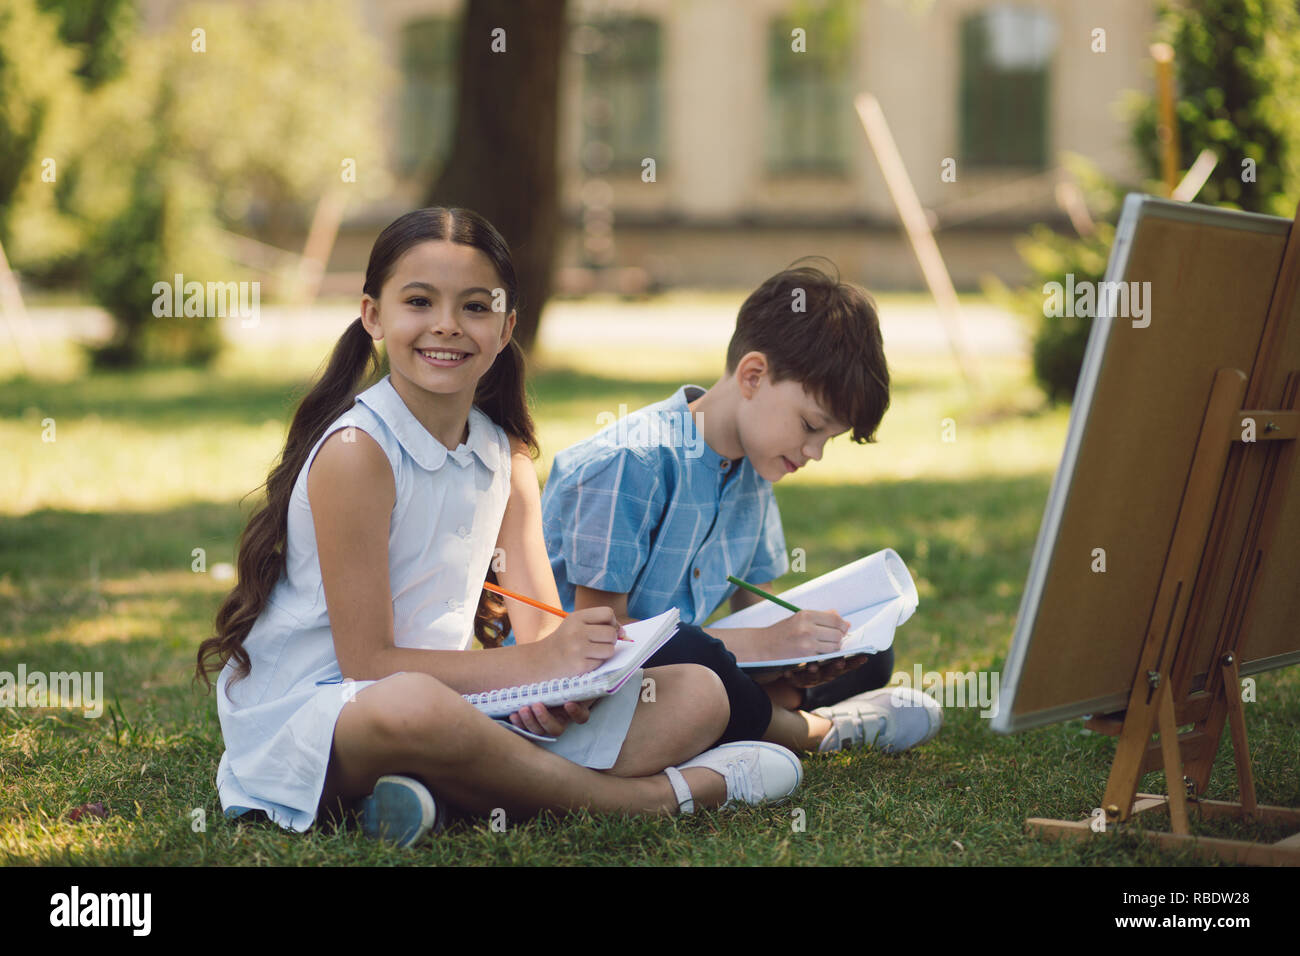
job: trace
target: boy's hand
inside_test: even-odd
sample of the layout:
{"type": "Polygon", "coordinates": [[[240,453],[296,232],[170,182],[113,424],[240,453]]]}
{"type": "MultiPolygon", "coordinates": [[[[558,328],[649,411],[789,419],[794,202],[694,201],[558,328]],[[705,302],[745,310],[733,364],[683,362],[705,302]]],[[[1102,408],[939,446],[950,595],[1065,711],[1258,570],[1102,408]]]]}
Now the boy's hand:
{"type": "Polygon", "coordinates": [[[836,652],[851,625],[834,611],[803,610],[766,628],[767,636],[766,660],[776,660],[816,656],[836,652]]]}
{"type": "Polygon", "coordinates": [[[805,688],[815,686],[829,681],[865,663],[869,655],[865,654],[857,654],[820,662],[812,662],[801,664],[782,672],[780,676],[786,679],[796,687],[805,688]]]}
{"type": "Polygon", "coordinates": [[[589,718],[590,709],[598,702],[599,698],[591,700],[576,702],[567,702],[561,707],[549,707],[539,702],[510,715],[509,719],[512,724],[535,734],[557,737],[572,723],[586,723],[589,718]]]}

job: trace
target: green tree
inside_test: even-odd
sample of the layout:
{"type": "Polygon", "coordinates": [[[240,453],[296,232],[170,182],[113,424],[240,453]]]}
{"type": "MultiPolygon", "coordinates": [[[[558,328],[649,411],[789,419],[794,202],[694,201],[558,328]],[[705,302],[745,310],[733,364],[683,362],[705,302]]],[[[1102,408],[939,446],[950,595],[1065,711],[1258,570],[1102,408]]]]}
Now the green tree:
{"type": "Polygon", "coordinates": [[[126,367],[138,365],[207,364],[218,354],[222,343],[216,317],[155,316],[156,282],[172,283],[177,273],[187,281],[232,280],[231,267],[222,254],[215,213],[215,190],[175,148],[176,113],[183,108],[174,93],[162,46],[151,45],[133,50],[128,67],[119,80],[105,85],[94,97],[92,140],[116,157],[113,163],[85,162],[82,167],[72,204],[91,224],[81,260],[89,292],[113,319],[113,335],[107,343],[90,347],[91,360],[96,367],[126,367]]]}
{"type": "MultiPolygon", "coordinates": [[[[78,86],[72,75],[77,56],[59,40],[57,18],[41,12],[33,0],[3,0],[0,4],[0,241],[13,259],[12,240],[23,221],[49,219],[41,213],[52,209],[53,176],[57,177],[62,152],[59,148],[71,123],[78,86]]],[[[59,241],[53,236],[40,236],[40,241],[59,241]]],[[[48,231],[58,228],[44,221],[48,231]]]]}
{"type": "Polygon", "coordinates": [[[1029,285],[1014,291],[994,279],[985,284],[986,294],[1023,319],[1032,339],[1032,365],[1034,377],[1050,403],[1069,402],[1073,396],[1093,320],[1082,316],[1047,317],[1044,313],[1044,286],[1052,281],[1064,283],[1066,274],[1073,274],[1076,284],[1103,280],[1125,190],[1102,173],[1088,158],[1068,153],[1061,160],[1082,192],[1096,229],[1087,236],[1062,235],[1043,223],[1034,225],[1015,245],[1032,276],[1029,285]]]}
{"type": "MultiPolygon", "coordinates": [[[[197,3],[175,10],[160,32],[120,37],[131,22],[129,4],[100,0],[87,4],[48,2],[66,15],[62,25],[75,50],[53,44],[48,83],[80,72],[84,88],[59,128],[59,184],[39,192],[22,217],[20,257],[35,267],[76,274],[112,316],[115,330],[109,344],[90,350],[96,366],[210,361],[221,345],[214,318],[154,316],[155,283],[183,274],[185,282],[239,281],[258,277],[235,267],[228,259],[222,224],[238,222],[243,233],[255,222],[272,237],[300,237],[319,199],[330,189],[343,189],[354,202],[379,198],[390,192],[379,118],[391,74],[382,64],[382,52],[361,27],[356,3],[346,0],[269,0],[253,5],[197,3]],[[97,29],[113,23],[111,42],[97,29]]],[[[15,29],[0,29],[0,50],[23,45],[15,29]]],[[[40,19],[48,41],[58,19],[40,19]]]]}
{"type": "Polygon", "coordinates": [[[510,245],[519,279],[521,307],[514,336],[524,350],[530,349],[537,333],[540,312],[550,292],[559,224],[557,157],[559,93],[559,64],[565,30],[565,0],[467,0],[461,32],[456,116],[451,155],[424,197],[427,205],[466,206],[487,217],[510,245]]]}
{"type": "MultiPolygon", "coordinates": [[[[1185,172],[1204,148],[1212,149],[1220,161],[1194,201],[1293,218],[1300,195],[1300,18],[1294,0],[1189,0],[1161,4],[1156,37],[1174,47],[1179,154],[1178,169],[1185,172]]],[[[1033,324],[1033,365],[1036,379],[1050,402],[1072,399],[1092,325],[1091,318],[1045,317],[1043,286],[1072,272],[1076,282],[1103,280],[1124,189],[1100,174],[1094,165],[1078,156],[1067,161],[1083,188],[1098,229],[1088,237],[1061,236],[1044,225],[1034,226],[1017,248],[1033,274],[1033,284],[1015,294],[993,283],[988,291],[1033,324]]],[[[1146,191],[1162,194],[1160,144],[1156,131],[1156,103],[1151,95],[1134,92],[1125,98],[1134,145],[1147,176],[1146,191]]]]}
{"type": "MultiPolygon", "coordinates": [[[[1295,0],[1186,0],[1180,3],[1161,3],[1156,38],[1173,46],[1180,171],[1189,168],[1202,149],[1212,149],[1219,161],[1195,201],[1293,218],[1300,195],[1300,19],[1295,0]]],[[[1149,177],[1159,180],[1162,147],[1156,135],[1157,105],[1153,96],[1133,92],[1126,102],[1132,118],[1132,141],[1149,177]]]]}
{"type": "Polygon", "coordinates": [[[80,58],[75,71],[87,88],[93,88],[119,75],[125,66],[128,43],[138,27],[138,15],[135,0],[40,0],[41,9],[57,15],[59,22],[59,34],[64,44],[76,50],[80,58]]]}

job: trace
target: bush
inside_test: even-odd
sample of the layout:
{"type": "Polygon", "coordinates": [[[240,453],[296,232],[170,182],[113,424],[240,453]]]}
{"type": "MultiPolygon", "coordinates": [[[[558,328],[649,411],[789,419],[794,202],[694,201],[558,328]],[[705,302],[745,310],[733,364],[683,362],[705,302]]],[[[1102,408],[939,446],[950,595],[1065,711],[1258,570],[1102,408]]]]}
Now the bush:
{"type": "Polygon", "coordinates": [[[1014,291],[995,281],[986,284],[985,292],[1024,321],[1031,334],[1033,373],[1050,404],[1072,401],[1092,325],[1091,317],[1047,316],[1045,308],[1047,282],[1066,283],[1066,276],[1072,273],[1076,285],[1083,281],[1099,282],[1103,279],[1115,231],[1115,224],[1125,191],[1109,180],[1087,158],[1068,154],[1062,160],[1083,191],[1086,204],[1096,224],[1095,232],[1085,238],[1063,235],[1042,224],[1031,227],[1029,234],[1016,242],[1018,253],[1034,275],[1030,286],[1014,291]]]}
{"type": "MultiPolygon", "coordinates": [[[[1211,149],[1220,160],[1195,201],[1293,218],[1300,195],[1300,17],[1294,0],[1186,0],[1178,4],[1161,3],[1156,37],[1173,46],[1180,170],[1188,169],[1202,149],[1211,149]]],[[[1157,104],[1152,96],[1132,92],[1127,98],[1133,143],[1142,164],[1153,181],[1160,177],[1160,143],[1156,134],[1157,104]]]]}
{"type": "Polygon", "coordinates": [[[24,246],[39,246],[46,250],[66,249],[75,236],[54,210],[55,185],[47,180],[47,158],[57,160],[52,170],[56,178],[61,170],[67,133],[75,119],[75,104],[79,85],[73,73],[78,57],[59,40],[57,18],[40,12],[34,0],[10,0],[0,5],[0,238],[14,267],[22,270],[32,261],[13,239],[23,234],[24,246]]]}
{"type": "Polygon", "coordinates": [[[242,281],[252,276],[231,264],[219,224],[258,216],[278,227],[270,239],[298,238],[317,201],[329,190],[342,188],[357,201],[391,194],[383,157],[382,96],[392,76],[376,43],[358,28],[360,14],[356,0],[265,0],[256,4],[192,3],[169,11],[168,22],[149,34],[138,32],[131,0],[38,0],[51,14],[39,14],[36,0],[0,2],[0,236],[11,226],[15,236],[12,261],[27,274],[49,282],[76,279],[111,314],[115,330],[111,342],[89,350],[95,367],[208,362],[222,344],[217,318],[153,316],[154,285],[181,273],[185,282],[242,281]],[[58,183],[42,183],[36,166],[42,156],[58,156],[58,183]],[[4,189],[22,183],[13,212],[4,189]],[[352,163],[358,174],[345,185],[339,171],[352,163]],[[206,44],[191,34],[195,24],[204,25],[206,44]]]}
{"type": "MultiPolygon", "coordinates": [[[[1292,217],[1300,194],[1300,18],[1293,0],[1188,0],[1160,7],[1157,36],[1174,47],[1180,172],[1189,168],[1204,147],[1213,150],[1220,161],[1194,201],[1292,217]]],[[[1100,174],[1094,165],[1079,157],[1066,157],[1066,163],[1080,183],[1097,226],[1094,235],[1078,238],[1060,235],[1039,224],[1017,244],[1021,257],[1035,274],[1034,285],[1015,293],[994,282],[986,291],[1032,324],[1034,375],[1050,403],[1073,398],[1091,326],[1091,319],[1045,316],[1043,286],[1072,272],[1076,282],[1103,280],[1123,190],[1100,174]]],[[[1156,104],[1152,96],[1132,92],[1126,99],[1134,144],[1150,179],[1147,190],[1160,195],[1160,141],[1156,133],[1156,104]]]]}

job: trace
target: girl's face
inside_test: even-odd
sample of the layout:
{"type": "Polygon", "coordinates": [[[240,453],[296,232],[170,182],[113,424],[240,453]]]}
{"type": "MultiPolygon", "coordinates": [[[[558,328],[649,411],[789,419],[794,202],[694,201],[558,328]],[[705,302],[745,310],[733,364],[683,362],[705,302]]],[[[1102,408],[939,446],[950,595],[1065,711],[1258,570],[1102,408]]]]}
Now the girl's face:
{"type": "Polygon", "coordinates": [[[487,373],[500,351],[507,346],[516,322],[516,313],[494,310],[494,304],[503,307],[506,295],[492,261],[476,247],[445,241],[426,241],[409,248],[396,262],[377,302],[368,295],[362,297],[362,321],[375,339],[386,339],[390,369],[425,391],[447,395],[467,393],[472,396],[480,378],[487,373]]]}

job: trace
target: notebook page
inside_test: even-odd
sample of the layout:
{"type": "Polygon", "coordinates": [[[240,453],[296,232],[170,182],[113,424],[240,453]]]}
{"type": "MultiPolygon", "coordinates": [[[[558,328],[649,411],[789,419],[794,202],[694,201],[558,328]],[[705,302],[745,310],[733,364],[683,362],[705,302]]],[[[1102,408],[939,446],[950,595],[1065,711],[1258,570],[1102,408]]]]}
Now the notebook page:
{"type": "Polygon", "coordinates": [[[629,640],[615,642],[615,653],[598,667],[584,674],[561,678],[554,678],[528,684],[463,695],[473,705],[491,716],[501,716],[538,701],[553,707],[570,700],[580,700],[603,693],[615,693],[640,666],[676,632],[679,616],[679,609],[671,608],[661,615],[623,626],[629,640]]]}
{"type": "Polygon", "coordinates": [[[904,608],[904,601],[898,597],[844,617],[850,624],[850,630],[841,643],[841,650],[861,650],[865,652],[878,653],[892,644],[899,617],[904,608]]]}
{"type": "MultiPolygon", "coordinates": [[[[893,623],[896,628],[909,618],[917,606],[917,594],[910,574],[899,556],[891,549],[884,549],[776,595],[801,608],[823,610],[835,609],[856,628],[863,611],[875,611],[881,604],[898,601],[898,613],[893,623]]],[[[790,611],[765,599],[721,619],[708,627],[766,627],[791,615],[790,611]]]]}
{"type": "Polygon", "coordinates": [[[597,668],[580,676],[577,680],[585,682],[595,682],[609,675],[624,676],[624,670],[629,672],[639,666],[638,651],[644,651],[646,644],[655,641],[670,617],[676,620],[676,608],[654,617],[624,625],[625,632],[630,641],[615,641],[615,654],[597,668]]]}

